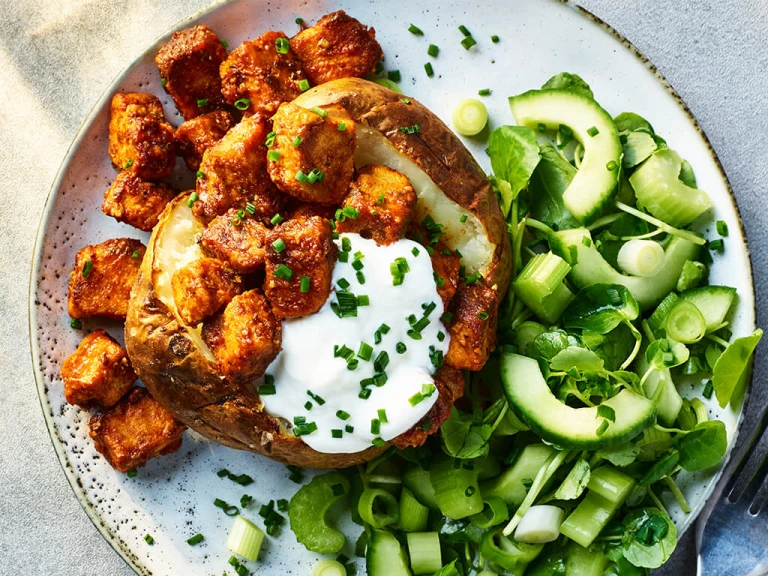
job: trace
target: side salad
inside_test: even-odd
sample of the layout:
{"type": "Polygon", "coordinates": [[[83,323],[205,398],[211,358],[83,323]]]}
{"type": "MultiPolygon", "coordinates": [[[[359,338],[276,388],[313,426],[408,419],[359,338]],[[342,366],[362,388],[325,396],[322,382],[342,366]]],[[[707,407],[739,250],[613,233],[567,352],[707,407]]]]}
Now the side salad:
{"type": "Polygon", "coordinates": [[[436,436],[420,449],[390,450],[363,467],[320,474],[301,487],[286,507],[292,531],[309,550],[332,556],[316,566],[313,574],[338,575],[356,572],[346,553],[364,557],[368,575],[416,575],[637,576],[662,565],[676,548],[677,531],[662,498],[668,491],[685,514],[691,510],[678,484],[680,474],[717,468],[726,453],[727,439],[724,422],[710,418],[704,401],[714,396],[721,407],[740,403],[749,380],[752,355],[763,330],[734,339],[728,324],[736,299],[736,289],[707,283],[711,252],[722,252],[729,232],[724,222],[715,222],[718,237],[708,240],[692,229],[706,223],[711,199],[697,187],[693,168],[640,116],[629,111],[612,118],[597,102],[588,84],[576,74],[560,73],[541,87],[508,99],[517,125],[503,126],[490,133],[488,152],[514,255],[513,282],[499,313],[498,347],[482,372],[466,373],[466,392],[436,436]],[[343,500],[362,531],[354,544],[329,523],[328,510],[343,500]],[[684,400],[677,390],[683,383],[695,386],[699,396],[684,400]]]}

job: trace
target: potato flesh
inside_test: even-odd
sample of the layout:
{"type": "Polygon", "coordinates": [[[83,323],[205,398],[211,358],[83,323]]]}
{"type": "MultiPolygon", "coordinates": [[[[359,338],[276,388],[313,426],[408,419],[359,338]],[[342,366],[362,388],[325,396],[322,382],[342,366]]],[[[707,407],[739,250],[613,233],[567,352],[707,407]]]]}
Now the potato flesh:
{"type": "Polygon", "coordinates": [[[484,275],[492,263],[496,246],[489,242],[484,227],[478,218],[467,209],[450,199],[416,163],[393,147],[387,138],[378,131],[358,122],[356,125],[358,140],[355,156],[356,169],[368,164],[381,164],[402,173],[408,177],[417,196],[414,219],[419,222],[428,214],[438,223],[443,225],[445,235],[440,239],[452,249],[458,249],[462,256],[462,261],[468,274],[479,272],[484,275]],[[460,221],[465,214],[466,221],[460,221]]]}
{"type": "Polygon", "coordinates": [[[190,337],[201,351],[212,361],[214,357],[212,353],[201,337],[201,327],[186,326],[180,317],[177,311],[172,289],[171,280],[175,272],[194,261],[204,257],[197,243],[197,239],[205,227],[193,216],[191,208],[185,202],[179,202],[161,224],[154,247],[154,259],[153,263],[155,291],[158,297],[174,314],[180,324],[185,325],[190,337]]]}

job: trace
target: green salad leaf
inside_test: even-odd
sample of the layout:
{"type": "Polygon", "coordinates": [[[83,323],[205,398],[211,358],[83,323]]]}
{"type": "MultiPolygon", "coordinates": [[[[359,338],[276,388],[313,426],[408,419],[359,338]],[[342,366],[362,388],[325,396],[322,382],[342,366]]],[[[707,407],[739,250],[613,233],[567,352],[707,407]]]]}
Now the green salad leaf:
{"type": "Polygon", "coordinates": [[[633,131],[621,137],[622,141],[624,155],[622,161],[624,168],[633,168],[641,163],[650,156],[657,148],[656,140],[650,134],[644,131],[633,131]]]}
{"type": "Polygon", "coordinates": [[[704,278],[708,268],[700,262],[687,260],[684,264],[679,278],[677,282],[676,289],[679,293],[689,289],[697,287],[704,278]]]}
{"type": "Polygon", "coordinates": [[[672,472],[679,462],[680,456],[678,450],[672,449],[655,463],[641,478],[637,483],[641,486],[647,487],[657,482],[672,472]]]}
{"type": "Polygon", "coordinates": [[[628,441],[627,443],[619,445],[614,447],[606,448],[597,451],[597,455],[607,460],[617,467],[624,467],[629,465],[634,462],[641,451],[641,448],[637,445],[628,441]]]}
{"type": "Polygon", "coordinates": [[[577,171],[551,144],[543,144],[540,148],[541,160],[531,176],[529,188],[529,208],[531,216],[538,220],[553,223],[560,229],[579,227],[578,223],[565,207],[563,201],[562,196],[574,177],[577,171]]]}
{"type": "MultiPolygon", "coordinates": [[[[737,390],[741,390],[746,384],[749,379],[752,355],[763,334],[763,330],[758,328],[750,336],[734,339],[714,363],[712,381],[718,402],[723,409],[731,400],[737,390]]],[[[709,360],[709,349],[707,355],[709,360]]]]}
{"type": "Polygon", "coordinates": [[[579,75],[566,72],[562,72],[555,75],[542,85],[542,89],[559,89],[566,90],[580,94],[594,100],[594,95],[590,87],[579,75]]]}
{"type": "Polygon", "coordinates": [[[623,112],[614,118],[614,122],[619,133],[623,133],[625,134],[634,131],[644,131],[650,134],[654,134],[654,130],[651,124],[642,117],[635,113],[631,112],[623,112]]]}
{"type": "Polygon", "coordinates": [[[573,500],[579,498],[586,488],[591,476],[591,469],[588,463],[584,458],[580,458],[572,468],[561,484],[552,496],[552,500],[573,500]]]}
{"type": "Polygon", "coordinates": [[[677,544],[677,531],[670,518],[657,508],[641,508],[629,513],[623,522],[625,531],[622,543],[623,556],[634,566],[648,568],[658,568],[670,557],[677,544]]]}
{"type": "Polygon", "coordinates": [[[603,369],[604,362],[597,354],[590,350],[582,347],[569,346],[556,354],[550,361],[550,366],[553,371],[566,371],[574,368],[580,371],[599,371],[603,369]]]}
{"type": "MultiPolygon", "coordinates": [[[[581,337],[585,345],[599,356],[604,361],[606,370],[613,371],[617,371],[623,362],[633,350],[636,340],[631,330],[625,324],[621,324],[607,334],[601,334],[588,330],[582,331],[581,337]]],[[[619,376],[624,379],[628,378],[633,380],[637,377],[633,372],[622,372],[619,376]]]]}
{"type": "Polygon", "coordinates": [[[564,312],[562,317],[565,328],[570,328],[590,330],[602,334],[606,334],[622,323],[634,320],[639,316],[639,306],[630,292],[623,285],[605,284],[593,284],[580,290],[564,312]]]}
{"type": "Polygon", "coordinates": [[[456,564],[457,560],[455,559],[448,564],[444,566],[432,576],[461,576],[457,568],[456,569],[456,564]]]}
{"type": "Polygon", "coordinates": [[[491,436],[504,417],[508,409],[506,398],[502,397],[493,402],[484,412],[477,411],[471,414],[461,412],[453,406],[449,417],[440,428],[442,438],[449,454],[454,458],[471,459],[487,455],[489,448],[488,442],[491,436]]]}
{"type": "Polygon", "coordinates": [[[689,357],[689,350],[685,345],[669,339],[660,338],[649,344],[646,350],[645,355],[647,363],[653,368],[657,370],[661,370],[678,366],[686,362],[689,357]]]}
{"type": "Polygon", "coordinates": [[[582,347],[583,345],[579,338],[562,330],[555,329],[540,334],[527,344],[525,354],[530,357],[537,358],[541,358],[549,361],[562,351],[569,347],[582,347]]]}
{"type": "Polygon", "coordinates": [[[724,456],[727,448],[727,433],[724,423],[718,420],[710,420],[696,424],[694,428],[679,439],[677,446],[679,453],[679,462],[682,467],[689,471],[704,470],[718,465],[724,456]]]}
{"type": "Polygon", "coordinates": [[[530,179],[540,159],[539,148],[535,133],[530,129],[520,126],[501,126],[492,132],[489,139],[488,151],[491,159],[491,164],[501,197],[501,207],[505,218],[509,213],[512,203],[523,189],[527,188],[530,179]]]}
{"type": "Polygon", "coordinates": [[[694,172],[692,167],[687,160],[683,160],[681,166],[679,177],[680,180],[689,187],[696,188],[697,184],[694,172]]]}

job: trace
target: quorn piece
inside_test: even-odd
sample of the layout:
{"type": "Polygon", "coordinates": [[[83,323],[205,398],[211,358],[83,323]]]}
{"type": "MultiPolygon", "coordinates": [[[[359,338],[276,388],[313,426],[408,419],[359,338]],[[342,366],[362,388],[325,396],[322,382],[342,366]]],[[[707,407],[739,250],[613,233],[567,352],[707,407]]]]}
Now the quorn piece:
{"type": "Polygon", "coordinates": [[[120,172],[106,192],[101,208],[103,213],[114,218],[119,221],[145,231],[151,231],[158,221],[161,214],[168,202],[176,196],[176,192],[167,184],[150,182],[142,179],[132,170],[128,169],[120,172]]]}
{"type": "Polygon", "coordinates": [[[310,110],[291,103],[284,103],[273,117],[274,144],[268,155],[268,170],[273,182],[282,191],[302,201],[326,205],[339,205],[346,195],[354,173],[354,151],[356,143],[355,124],[347,118],[333,115],[319,108],[310,110]]]}
{"type": "Polygon", "coordinates": [[[175,137],[176,153],[182,157],[190,170],[197,171],[200,165],[204,152],[218,142],[236,123],[233,115],[224,110],[219,110],[190,119],[186,121],[176,130],[175,137]]]}
{"type": "Polygon", "coordinates": [[[240,219],[237,209],[231,209],[224,214],[215,218],[202,233],[199,243],[200,248],[206,255],[226,262],[231,268],[240,273],[246,274],[255,272],[264,266],[265,259],[267,228],[261,221],[249,216],[240,219]]]}
{"type": "Polygon", "coordinates": [[[186,324],[194,326],[215,313],[235,296],[243,291],[242,280],[230,267],[220,260],[209,258],[201,258],[186,265],[175,272],[171,281],[174,300],[178,313],[186,324]]]}
{"type": "Polygon", "coordinates": [[[315,85],[341,78],[352,77],[360,77],[375,70],[376,66],[384,57],[381,47],[375,38],[375,29],[367,27],[341,10],[324,16],[314,25],[306,28],[291,38],[291,46],[296,53],[308,78],[315,85]]]}
{"type": "Polygon", "coordinates": [[[216,34],[206,26],[198,25],[174,33],[171,39],[160,48],[155,60],[163,80],[166,91],[171,95],[178,110],[186,120],[220,108],[225,104],[221,89],[220,66],[227,56],[226,50],[216,34]]]}
{"type": "Polygon", "coordinates": [[[131,169],[140,177],[146,180],[158,180],[171,175],[175,162],[174,139],[173,127],[164,119],[162,106],[159,99],[153,95],[142,93],[118,93],[113,96],[111,104],[111,115],[109,127],[109,152],[112,163],[121,169],[131,169]]]}
{"type": "Polygon", "coordinates": [[[266,171],[266,142],[267,132],[265,123],[260,116],[251,116],[244,119],[227,133],[221,140],[205,151],[199,168],[203,177],[197,179],[196,190],[199,197],[193,208],[194,215],[207,222],[233,208],[246,209],[248,202],[253,205],[255,214],[271,217],[281,209],[283,203],[266,171]]]}
{"type": "Polygon", "coordinates": [[[446,365],[459,369],[477,371],[483,367],[495,345],[499,299],[497,291],[487,286],[482,282],[467,284],[461,281],[449,309],[453,316],[449,323],[450,343],[445,359],[446,365]]]}
{"type": "Polygon", "coordinates": [[[366,165],[359,170],[356,180],[352,183],[350,192],[344,203],[342,214],[337,224],[337,231],[360,233],[363,237],[373,239],[378,245],[389,245],[404,237],[411,221],[411,214],[416,201],[416,195],[406,176],[390,168],[380,165],[366,165]]]}
{"type": "Polygon", "coordinates": [[[271,304],[274,314],[279,318],[287,318],[305,316],[315,313],[322,307],[330,294],[333,269],[335,264],[337,249],[332,240],[332,234],[329,221],[316,216],[307,218],[295,218],[287,221],[271,230],[267,236],[265,294],[271,304]]]}
{"type": "Polygon", "coordinates": [[[135,388],[112,408],[91,418],[89,424],[89,435],[94,441],[96,450],[118,471],[127,472],[145,464],[154,457],[174,452],[181,447],[183,431],[187,428],[178,421],[143,388],[135,388]]]}
{"type": "Polygon", "coordinates": [[[412,222],[407,233],[407,237],[423,245],[430,255],[433,268],[433,274],[437,286],[437,290],[443,302],[446,311],[456,292],[460,279],[461,260],[459,255],[440,240],[442,234],[433,228],[431,235],[420,223],[412,222]]]}
{"type": "Polygon", "coordinates": [[[304,74],[286,36],[282,32],[270,31],[251,41],[245,41],[236,48],[221,65],[220,72],[222,83],[222,91],[228,102],[247,115],[258,113],[273,114],[281,103],[292,100],[302,92],[299,84],[304,78],[304,74]]]}
{"type": "Polygon", "coordinates": [[[70,274],[68,289],[68,313],[73,318],[83,318],[99,316],[125,320],[132,286],[137,278],[139,269],[146,247],[138,240],[126,238],[109,239],[101,244],[85,246],[77,252],[74,268],[70,274]]]}
{"type": "Polygon", "coordinates": [[[238,381],[249,381],[261,376],[280,351],[282,332],[281,324],[274,316],[270,304],[260,291],[254,289],[234,297],[225,308],[203,324],[202,338],[213,353],[218,363],[219,371],[224,375],[238,381]]]}
{"type": "Polygon", "coordinates": [[[108,408],[117,403],[131,387],[137,378],[124,349],[103,330],[99,329],[86,336],[81,342],[75,352],[64,360],[61,370],[61,376],[64,382],[65,399],[68,403],[86,407],[96,405],[108,408]]]}

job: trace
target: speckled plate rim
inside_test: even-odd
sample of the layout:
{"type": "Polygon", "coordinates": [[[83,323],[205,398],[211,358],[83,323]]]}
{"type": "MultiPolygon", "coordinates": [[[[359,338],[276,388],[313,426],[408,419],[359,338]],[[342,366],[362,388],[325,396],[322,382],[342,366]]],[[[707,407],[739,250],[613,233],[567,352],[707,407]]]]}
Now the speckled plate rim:
{"type": "MultiPolygon", "coordinates": [[[[37,338],[37,318],[36,301],[43,246],[56,195],[73,160],[75,152],[80,146],[88,130],[109,98],[141,59],[158,48],[175,31],[232,3],[225,0],[220,0],[175,23],[173,27],[158,37],[115,77],[92,108],[67,151],[47,196],[39,225],[33,250],[29,289],[29,320],[30,348],[38,397],[52,444],[70,486],[83,509],[95,527],[115,551],[137,574],[146,573],[147,569],[139,564],[129,550],[124,549],[125,544],[106,527],[95,508],[91,506],[85,493],[78,483],[78,478],[69,464],[68,456],[55,428],[51,413],[47,408],[46,384],[40,365],[40,351],[37,338]]],[[[586,9],[569,0],[547,0],[554,3],[563,4],[579,13],[586,20],[612,35],[621,45],[639,59],[674,99],[703,141],[725,185],[742,233],[748,262],[749,292],[748,296],[756,319],[753,265],[746,232],[737,200],[721,162],[708,137],[683,99],[653,63],[632,42],[606,22],[586,9]]],[[[744,414],[751,398],[752,378],[750,380],[725,458],[714,478],[682,527],[680,533],[684,532],[693,524],[709,501],[728,464],[744,421],[744,414]]]]}

